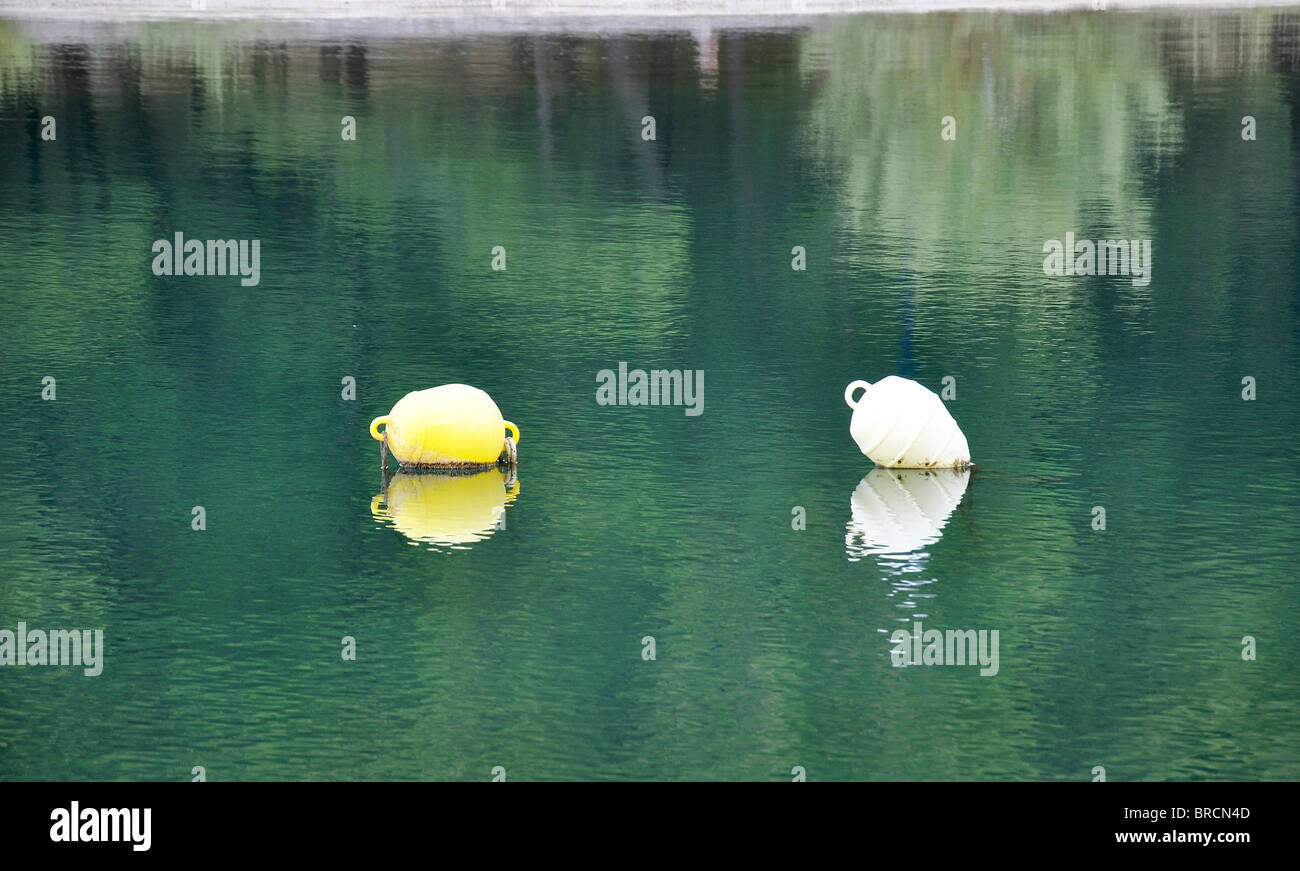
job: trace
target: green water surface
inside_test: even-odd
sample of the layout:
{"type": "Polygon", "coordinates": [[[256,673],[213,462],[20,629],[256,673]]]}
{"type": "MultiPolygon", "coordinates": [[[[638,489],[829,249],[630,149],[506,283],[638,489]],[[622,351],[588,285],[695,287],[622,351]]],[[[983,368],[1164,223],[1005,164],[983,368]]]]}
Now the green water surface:
{"type": "Polygon", "coordinates": [[[106,647],[102,675],[61,667],[0,667],[0,780],[189,780],[196,765],[212,780],[490,779],[500,765],[510,780],[755,779],[952,779],[1111,780],[1298,779],[1297,433],[1300,428],[1300,13],[1267,10],[1236,13],[860,16],[754,30],[694,25],[675,33],[408,33],[397,25],[0,23],[0,627],[102,628],[106,647]],[[517,495],[407,481],[405,517],[383,500],[378,451],[366,428],[406,392],[452,381],[484,388],[522,431],[517,495]],[[925,499],[915,478],[883,479],[850,439],[844,385],[893,374],[956,390],[949,403],[981,468],[947,504],[925,499]],[[917,621],[929,628],[999,630],[1000,668],[894,667],[890,634],[917,621]],[[153,275],[151,244],[180,232],[193,239],[260,239],[260,279],[153,275]],[[1066,236],[1153,241],[1153,278],[1044,275],[1043,244],[1066,236]],[[597,405],[597,374],[619,366],[704,371],[703,409],[597,405]],[[341,138],[342,116],[356,119],[356,141],[341,138]]]}

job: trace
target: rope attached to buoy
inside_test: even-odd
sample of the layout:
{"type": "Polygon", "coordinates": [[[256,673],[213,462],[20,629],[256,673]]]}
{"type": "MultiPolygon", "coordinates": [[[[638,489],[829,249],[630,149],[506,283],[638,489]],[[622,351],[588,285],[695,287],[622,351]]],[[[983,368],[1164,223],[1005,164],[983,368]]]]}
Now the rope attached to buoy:
{"type": "Polygon", "coordinates": [[[509,421],[504,421],[504,426],[511,433],[504,438],[504,448],[499,462],[504,462],[509,469],[513,469],[518,466],[518,455],[517,446],[520,440],[520,432],[517,426],[509,421]]]}

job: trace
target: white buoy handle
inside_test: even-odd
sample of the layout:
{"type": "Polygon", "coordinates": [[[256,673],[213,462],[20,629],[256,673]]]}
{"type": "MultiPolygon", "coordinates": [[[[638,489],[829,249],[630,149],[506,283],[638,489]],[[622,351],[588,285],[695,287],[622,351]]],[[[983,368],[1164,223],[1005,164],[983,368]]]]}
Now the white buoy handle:
{"type": "Polygon", "coordinates": [[[850,408],[856,409],[860,398],[857,402],[853,398],[853,393],[860,387],[864,392],[870,389],[871,385],[867,382],[862,380],[855,380],[846,387],[844,394],[844,399],[850,408]]]}

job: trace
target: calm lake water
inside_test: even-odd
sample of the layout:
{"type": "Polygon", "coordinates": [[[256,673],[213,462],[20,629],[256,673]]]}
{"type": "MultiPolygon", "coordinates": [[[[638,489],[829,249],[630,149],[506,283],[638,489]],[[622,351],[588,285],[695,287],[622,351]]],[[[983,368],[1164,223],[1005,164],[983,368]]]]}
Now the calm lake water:
{"type": "Polygon", "coordinates": [[[1295,434],[1300,430],[1300,12],[876,16],[822,19],[762,31],[691,25],[680,33],[425,33],[353,25],[0,23],[0,628],[102,628],[106,650],[99,677],[71,667],[0,667],[0,779],[188,780],[199,765],[211,780],[490,779],[501,765],[510,780],[755,779],[954,779],[1112,780],[1300,778],[1295,434]],[[406,392],[452,381],[483,387],[522,431],[517,493],[498,474],[456,479],[400,476],[384,495],[370,423],[406,392]],[[949,402],[981,470],[960,479],[877,473],[849,437],[844,385],[893,374],[956,390],[949,402]],[[919,621],[928,628],[999,631],[998,674],[967,666],[895,667],[890,635],[919,621]],[[179,232],[192,239],[260,239],[260,279],[154,275],[152,245],[179,232]],[[619,366],[704,371],[703,409],[596,405],[597,372],[619,366]],[[1152,240],[1152,277],[1044,275],[1044,243],[1074,238],[1152,240]]]}

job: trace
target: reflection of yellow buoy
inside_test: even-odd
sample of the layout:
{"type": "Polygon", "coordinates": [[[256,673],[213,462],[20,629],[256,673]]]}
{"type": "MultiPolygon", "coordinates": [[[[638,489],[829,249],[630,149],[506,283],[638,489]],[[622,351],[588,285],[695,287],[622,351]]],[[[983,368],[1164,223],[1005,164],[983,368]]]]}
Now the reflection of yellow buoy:
{"type": "Polygon", "coordinates": [[[852,560],[867,554],[907,553],[922,548],[939,540],[949,517],[961,501],[970,478],[969,469],[899,470],[878,468],[872,470],[858,485],[851,497],[851,514],[846,537],[846,551],[852,560]]]}
{"type": "Polygon", "coordinates": [[[940,397],[917,382],[896,376],[889,376],[872,385],[864,381],[853,381],[845,390],[845,402],[854,409],[850,426],[851,435],[865,455],[878,465],[889,468],[964,468],[971,465],[970,451],[965,437],[940,397]],[[860,388],[864,394],[855,402],[852,395],[860,388]]]}
{"type": "Polygon", "coordinates": [[[387,415],[376,418],[370,425],[371,436],[385,444],[403,466],[432,467],[484,467],[496,464],[504,450],[508,463],[515,464],[514,446],[519,443],[519,431],[515,424],[504,420],[495,402],[482,390],[464,384],[450,384],[406,394],[387,415]],[[504,434],[508,428],[513,438],[507,439],[504,434]]]}
{"type": "Polygon", "coordinates": [[[388,483],[386,491],[372,498],[371,510],[376,520],[385,521],[412,541],[440,545],[465,544],[481,540],[504,527],[506,507],[519,493],[519,482],[512,477],[507,490],[507,479],[500,471],[489,469],[469,474],[444,474],[398,471],[388,483]]]}

